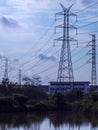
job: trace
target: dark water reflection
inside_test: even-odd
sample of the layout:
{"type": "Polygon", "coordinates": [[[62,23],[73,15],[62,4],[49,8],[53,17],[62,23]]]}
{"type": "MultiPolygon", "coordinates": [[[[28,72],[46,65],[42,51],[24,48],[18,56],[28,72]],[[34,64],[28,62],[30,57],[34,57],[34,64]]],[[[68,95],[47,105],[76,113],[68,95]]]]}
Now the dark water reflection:
{"type": "Polygon", "coordinates": [[[59,113],[47,113],[49,114],[43,113],[27,113],[29,114],[23,113],[10,113],[0,114],[0,130],[94,130],[98,129],[98,116],[94,115],[90,115],[90,114],[87,116],[81,114],[69,113],[65,114],[67,113],[57,112],[59,113]]]}

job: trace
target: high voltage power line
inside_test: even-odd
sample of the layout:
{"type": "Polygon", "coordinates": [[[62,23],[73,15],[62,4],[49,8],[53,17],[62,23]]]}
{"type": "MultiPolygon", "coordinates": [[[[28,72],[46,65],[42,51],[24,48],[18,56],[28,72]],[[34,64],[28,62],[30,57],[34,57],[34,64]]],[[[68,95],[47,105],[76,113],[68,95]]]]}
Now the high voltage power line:
{"type": "Polygon", "coordinates": [[[97,30],[93,31],[86,32],[80,33],[77,34],[79,35],[83,35],[87,34],[87,35],[91,33],[98,32],[97,30]]]}
{"type": "Polygon", "coordinates": [[[91,22],[91,23],[79,26],[78,28],[83,28],[93,24],[98,23],[98,21],[94,21],[96,22],[91,22]]]}
{"type": "MultiPolygon", "coordinates": [[[[30,70],[31,72],[31,69],[43,64],[45,64],[45,60],[44,62],[41,60],[38,61],[32,66],[25,70],[25,73],[30,70]]],[[[55,53],[59,52],[59,50],[52,53],[54,54],[51,55],[57,54],[55,53]]],[[[44,54],[46,54],[50,52],[48,51],[48,52],[44,54]]],[[[48,49],[50,50],[52,48],[48,49]]],[[[17,75],[17,74],[16,73],[16,75],[17,75]]]]}
{"type": "MultiPolygon", "coordinates": [[[[43,49],[47,44],[48,43],[49,43],[51,39],[54,35],[54,34],[41,46],[33,56],[31,56],[29,60],[28,60],[19,67],[21,67],[26,64],[28,64],[31,60],[32,58],[36,58],[38,53],[42,50],[43,50],[43,49]]],[[[49,46],[48,50],[50,48],[49,46]]]]}
{"type": "MultiPolygon", "coordinates": [[[[36,64],[34,65],[28,69],[26,70],[28,71],[32,69],[30,68],[36,67],[36,64]]],[[[81,42],[81,44],[87,43],[88,41],[84,42],[81,42]]],[[[46,69],[42,71],[42,73],[47,71],[47,69],[46,69]]],[[[79,52],[77,52],[73,55],[75,55],[79,52]]],[[[82,58],[80,57],[78,60],[80,60],[82,58]]],[[[82,51],[85,49],[83,48],[81,50],[82,51]]],[[[72,52],[75,50],[74,48],[72,52]]],[[[37,66],[40,65],[39,63],[37,66]]],[[[48,69],[51,68],[50,66],[48,69]]],[[[79,51],[80,53],[80,49],[79,51]]],[[[43,61],[42,63],[44,63],[43,61]]],[[[78,61],[77,60],[77,62],[78,62],[78,61]]],[[[38,74],[39,74],[39,73],[38,72],[38,74]]]]}
{"type": "MultiPolygon", "coordinates": [[[[31,69],[36,67],[45,63],[45,61],[43,62],[41,61],[38,65],[37,63],[35,64],[31,67],[26,70],[25,69],[25,73],[30,70],[31,72],[31,69]]],[[[55,52],[51,55],[53,55],[58,52],[59,52],[59,50],[55,52]]],[[[46,72],[44,71],[48,69],[46,69],[42,71],[46,72]]],[[[72,50],[72,51],[73,52],[75,49],[72,50]]],[[[49,68],[50,68],[50,67],[49,66],[49,68]]]]}
{"type": "MultiPolygon", "coordinates": [[[[33,68],[34,68],[40,65],[45,64],[45,60],[43,63],[42,60],[39,64],[37,63],[36,63],[32,66],[24,71],[26,71],[26,72],[32,69],[33,68]]],[[[52,54],[54,54],[58,52],[57,50],[55,53],[52,54]]]]}
{"type": "Polygon", "coordinates": [[[83,19],[80,19],[76,22],[83,22],[88,20],[93,19],[98,17],[98,15],[97,15],[83,19]]]}
{"type": "Polygon", "coordinates": [[[19,58],[20,61],[23,57],[24,57],[37,45],[46,35],[54,24],[55,22],[54,20],[51,25],[44,33],[34,45],[34,46],[31,47],[24,55],[19,58]]]}
{"type": "MultiPolygon", "coordinates": [[[[40,65],[40,64],[38,64],[40,62],[40,60],[39,60],[35,63],[35,65],[34,64],[32,68],[37,66],[36,65],[38,66],[38,65],[40,65]]],[[[84,43],[88,43],[90,41],[80,42],[79,44],[84,44],[84,43]]],[[[80,50],[79,50],[79,53],[84,50],[84,48],[86,48],[87,46],[86,46],[80,50]]],[[[52,49],[52,47],[51,48],[49,48],[49,52],[52,49]]],[[[75,53],[75,54],[72,55],[73,56],[76,55],[78,52],[75,53]]],[[[72,53],[76,48],[74,50],[72,50],[72,53]]],[[[47,54],[47,53],[43,53],[43,54],[47,54]]],[[[54,55],[55,53],[51,54],[54,55]]],[[[30,63],[27,61],[27,63],[30,63]]],[[[56,51],[57,53],[58,51],[56,51]]],[[[43,62],[41,61],[41,62],[43,62]]],[[[25,63],[24,64],[25,64],[25,63]]]]}
{"type": "MultiPolygon", "coordinates": [[[[34,64],[35,65],[31,67],[34,68],[45,63],[46,61],[43,62],[42,60],[38,60],[40,61],[38,64],[38,62],[34,64]]],[[[59,50],[55,52],[51,55],[55,55],[57,52],[61,51],[59,50]]]]}
{"type": "MultiPolygon", "coordinates": [[[[35,57],[34,56],[30,57],[30,59],[21,64],[20,67],[22,68],[26,65],[30,63],[32,60],[33,57],[34,59],[39,57],[37,56],[37,54],[35,57]]],[[[47,54],[52,48],[52,46],[50,49],[50,47],[44,52],[43,53],[43,54],[47,54]]],[[[35,63],[37,63],[41,60],[39,60],[35,63]]]]}
{"type": "Polygon", "coordinates": [[[49,69],[53,69],[54,66],[57,65],[58,62],[56,62],[56,63],[43,70],[38,73],[35,73],[35,75],[38,75],[45,72],[51,70],[49,69]]]}
{"type": "Polygon", "coordinates": [[[74,71],[76,71],[84,67],[87,63],[85,63],[75,68],[74,71]]]}
{"type": "Polygon", "coordinates": [[[78,59],[73,62],[73,64],[77,63],[78,62],[86,57],[86,54],[82,56],[78,59]]]}
{"type": "Polygon", "coordinates": [[[91,4],[88,6],[84,8],[79,11],[78,11],[74,13],[79,13],[83,12],[88,9],[98,4],[98,2],[94,2],[96,3],[91,4]]]}
{"type": "MultiPolygon", "coordinates": [[[[48,67],[48,68],[44,70],[39,73],[36,74],[40,74],[45,72],[49,70],[49,68],[50,68],[52,67],[48,67]]],[[[83,43],[84,42],[80,43],[83,44],[87,42],[89,41],[87,41],[83,43]]],[[[81,68],[80,66],[79,68],[81,68]]],[[[75,70],[76,70],[76,69],[75,68],[75,70]]]]}

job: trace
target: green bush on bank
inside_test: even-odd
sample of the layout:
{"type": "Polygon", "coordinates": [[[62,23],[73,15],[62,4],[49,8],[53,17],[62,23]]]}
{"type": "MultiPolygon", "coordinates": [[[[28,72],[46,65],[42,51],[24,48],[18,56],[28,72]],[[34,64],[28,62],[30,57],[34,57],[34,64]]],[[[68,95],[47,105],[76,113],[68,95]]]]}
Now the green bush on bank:
{"type": "Polygon", "coordinates": [[[0,97],[0,111],[11,111],[13,106],[13,99],[10,97],[0,97]]]}
{"type": "Polygon", "coordinates": [[[94,102],[98,102],[98,93],[93,93],[91,96],[91,97],[94,102]]]}
{"type": "Polygon", "coordinates": [[[92,112],[94,112],[98,114],[98,102],[94,104],[92,108],[92,112]]]}
{"type": "Polygon", "coordinates": [[[15,101],[20,105],[24,105],[28,100],[29,99],[25,96],[21,94],[13,94],[14,101],[15,101]]]}
{"type": "MultiPolygon", "coordinates": [[[[93,112],[98,113],[98,93],[91,94],[85,95],[79,91],[76,91],[76,90],[69,94],[63,95],[59,93],[55,93],[54,95],[47,95],[45,92],[41,93],[42,90],[37,90],[38,88],[36,89],[36,93],[30,98],[30,96],[26,96],[26,93],[24,93],[21,91],[23,93],[16,93],[16,91],[11,95],[13,96],[1,96],[0,99],[0,112],[6,112],[25,111],[44,111],[62,111],[62,110],[67,112],[68,111],[77,112],[81,112],[88,113],[93,112]],[[35,95],[35,99],[34,97],[35,95]],[[45,99],[44,97],[45,95],[45,99]]],[[[29,92],[30,91],[26,92],[29,93],[29,92]]]]}

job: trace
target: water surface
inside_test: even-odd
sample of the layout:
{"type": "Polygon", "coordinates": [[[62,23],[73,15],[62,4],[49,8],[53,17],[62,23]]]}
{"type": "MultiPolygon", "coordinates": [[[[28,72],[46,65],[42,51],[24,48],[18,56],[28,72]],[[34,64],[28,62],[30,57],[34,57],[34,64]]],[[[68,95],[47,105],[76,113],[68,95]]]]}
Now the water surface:
{"type": "Polygon", "coordinates": [[[98,117],[94,115],[90,115],[86,116],[81,114],[66,113],[58,112],[56,113],[47,113],[49,114],[43,113],[27,113],[29,114],[23,113],[9,113],[0,114],[0,130],[98,130],[98,117]]]}

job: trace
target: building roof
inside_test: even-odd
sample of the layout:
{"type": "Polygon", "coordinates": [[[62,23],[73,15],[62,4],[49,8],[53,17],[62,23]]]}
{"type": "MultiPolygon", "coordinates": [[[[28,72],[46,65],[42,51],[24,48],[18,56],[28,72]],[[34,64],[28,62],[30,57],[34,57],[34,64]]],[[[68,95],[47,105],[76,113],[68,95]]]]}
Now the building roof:
{"type": "Polygon", "coordinates": [[[79,85],[90,84],[90,82],[88,81],[80,81],[68,82],[57,82],[53,81],[55,82],[48,82],[52,85],[72,85],[70,84],[75,85],[79,85]]]}

